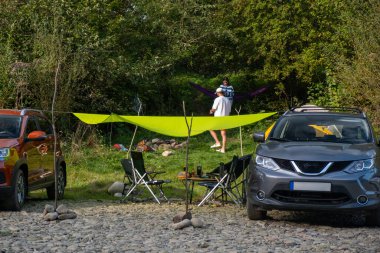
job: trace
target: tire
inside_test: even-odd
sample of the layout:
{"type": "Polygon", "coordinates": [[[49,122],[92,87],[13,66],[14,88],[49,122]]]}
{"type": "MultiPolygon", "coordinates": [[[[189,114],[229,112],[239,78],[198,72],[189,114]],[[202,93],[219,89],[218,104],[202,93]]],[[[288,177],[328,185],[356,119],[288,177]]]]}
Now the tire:
{"type": "MultiPolygon", "coordinates": [[[[58,196],[57,194],[58,200],[59,200],[63,199],[64,195],[65,185],[65,174],[62,165],[59,165],[57,169],[57,174],[58,196]]],[[[55,181],[52,185],[46,188],[48,199],[53,200],[55,199],[55,181]]]]}
{"type": "Polygon", "coordinates": [[[249,201],[247,201],[247,210],[248,218],[251,220],[261,220],[265,219],[267,215],[267,211],[263,210],[259,210],[257,206],[254,205],[249,203],[249,201]]]}
{"type": "Polygon", "coordinates": [[[15,172],[15,178],[14,182],[12,182],[11,196],[9,200],[5,202],[5,208],[14,211],[20,211],[22,208],[25,202],[27,191],[27,186],[25,177],[23,171],[19,169],[18,168],[15,172]]]}
{"type": "Polygon", "coordinates": [[[373,210],[372,212],[366,215],[366,224],[369,226],[380,226],[380,208],[373,210]]]}

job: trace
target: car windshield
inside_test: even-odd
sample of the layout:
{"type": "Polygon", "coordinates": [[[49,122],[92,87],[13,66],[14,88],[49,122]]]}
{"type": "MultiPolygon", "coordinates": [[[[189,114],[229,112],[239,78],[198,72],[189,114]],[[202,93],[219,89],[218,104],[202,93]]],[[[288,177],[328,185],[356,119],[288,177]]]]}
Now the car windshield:
{"type": "Polygon", "coordinates": [[[0,138],[3,139],[11,138],[15,138],[19,137],[21,121],[21,117],[20,116],[0,115],[0,138]]]}
{"type": "Polygon", "coordinates": [[[268,137],[273,140],[284,141],[315,141],[347,143],[368,143],[372,141],[370,129],[366,120],[360,118],[332,115],[295,115],[293,116],[287,116],[280,119],[271,133],[272,134],[268,137]]]}

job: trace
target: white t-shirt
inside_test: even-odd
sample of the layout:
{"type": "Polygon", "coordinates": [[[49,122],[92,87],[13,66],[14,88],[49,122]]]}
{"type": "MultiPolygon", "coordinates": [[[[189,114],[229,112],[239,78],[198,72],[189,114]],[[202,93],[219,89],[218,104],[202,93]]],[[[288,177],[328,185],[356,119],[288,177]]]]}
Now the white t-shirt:
{"type": "Polygon", "coordinates": [[[227,98],[223,96],[220,96],[215,99],[213,104],[212,109],[215,109],[214,116],[229,116],[229,115],[231,111],[231,101],[227,98]]]}

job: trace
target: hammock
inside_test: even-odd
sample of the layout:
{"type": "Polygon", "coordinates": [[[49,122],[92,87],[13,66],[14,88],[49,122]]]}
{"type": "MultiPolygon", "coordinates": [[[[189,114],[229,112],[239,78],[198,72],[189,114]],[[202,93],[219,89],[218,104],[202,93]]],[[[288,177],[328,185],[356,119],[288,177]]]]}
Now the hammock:
{"type": "MultiPolygon", "coordinates": [[[[235,91],[235,94],[233,98],[235,101],[244,100],[248,99],[251,100],[256,96],[262,93],[267,90],[270,86],[271,85],[267,85],[248,93],[240,94],[242,93],[236,93],[235,91]]],[[[190,85],[194,88],[198,90],[208,96],[213,97],[211,98],[216,98],[217,96],[214,92],[207,89],[193,82],[189,82],[190,85]]]]}
{"type": "MultiPolygon", "coordinates": [[[[83,122],[89,124],[94,124],[116,122],[125,122],[133,124],[154,132],[169,136],[178,137],[188,137],[188,131],[185,119],[183,116],[125,116],[114,114],[109,115],[103,114],[72,113],[83,122]]],[[[271,116],[275,114],[275,112],[266,113],[242,115],[218,117],[208,116],[200,116],[192,117],[192,123],[191,136],[197,135],[209,130],[229,129],[251,124],[271,116]]],[[[187,118],[190,123],[191,117],[187,117],[187,118]]]]}

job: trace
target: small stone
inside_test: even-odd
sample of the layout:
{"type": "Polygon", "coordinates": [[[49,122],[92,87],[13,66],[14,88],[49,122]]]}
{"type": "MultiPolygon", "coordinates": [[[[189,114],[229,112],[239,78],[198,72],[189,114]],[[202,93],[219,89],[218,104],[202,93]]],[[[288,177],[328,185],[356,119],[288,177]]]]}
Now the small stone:
{"type": "Polygon", "coordinates": [[[53,213],[48,213],[44,216],[44,220],[47,221],[52,221],[57,219],[58,217],[58,213],[56,212],[51,212],[53,213]]]}
{"type": "Polygon", "coordinates": [[[118,197],[119,198],[123,197],[123,194],[119,192],[118,192],[114,194],[114,197],[118,197]]]}
{"type": "Polygon", "coordinates": [[[124,183],[119,181],[117,181],[113,183],[108,189],[108,193],[112,194],[113,196],[116,193],[122,193],[124,189],[124,183]]]}
{"type": "Polygon", "coordinates": [[[58,206],[56,210],[57,213],[60,214],[64,214],[69,212],[69,210],[66,205],[62,204],[58,206]]]}
{"type": "Polygon", "coordinates": [[[187,219],[185,219],[180,222],[173,224],[172,223],[172,228],[176,230],[179,229],[183,229],[183,228],[191,226],[192,224],[191,220],[187,219]]]}
{"type": "Polygon", "coordinates": [[[173,154],[173,152],[168,150],[166,152],[165,150],[162,154],[162,156],[166,157],[173,154]]]}
{"type": "Polygon", "coordinates": [[[78,215],[74,212],[68,212],[70,213],[66,213],[58,215],[58,219],[60,220],[71,219],[75,219],[77,216],[78,215]]]}
{"type": "Polygon", "coordinates": [[[166,150],[164,151],[169,150],[171,149],[171,145],[169,144],[161,144],[158,146],[158,150],[166,150]]]}
{"type": "Polygon", "coordinates": [[[153,138],[151,142],[154,144],[159,143],[157,142],[161,142],[162,141],[158,138],[154,138],[154,140],[153,138]]]}
{"type": "Polygon", "coordinates": [[[196,228],[200,228],[204,226],[204,222],[200,219],[198,218],[192,218],[191,221],[192,226],[196,228]]]}
{"type": "Polygon", "coordinates": [[[53,213],[54,211],[54,207],[52,205],[46,204],[43,212],[43,216],[44,216],[48,213],[53,213]]]}
{"type": "Polygon", "coordinates": [[[181,213],[177,213],[173,218],[173,223],[177,223],[183,221],[181,220],[187,219],[191,220],[192,219],[192,215],[191,212],[179,212],[181,213]]]}

